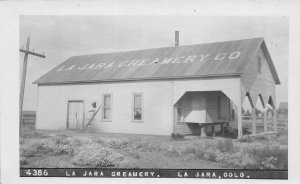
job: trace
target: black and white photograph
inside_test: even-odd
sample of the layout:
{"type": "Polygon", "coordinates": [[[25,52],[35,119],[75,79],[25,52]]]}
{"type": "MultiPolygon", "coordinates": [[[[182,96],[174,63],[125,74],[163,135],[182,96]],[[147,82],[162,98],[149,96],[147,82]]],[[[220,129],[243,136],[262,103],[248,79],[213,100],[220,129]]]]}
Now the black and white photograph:
{"type": "MultiPolygon", "coordinates": [[[[184,182],[245,180],[249,182],[262,181],[288,181],[295,177],[299,160],[297,156],[300,148],[297,144],[297,106],[298,99],[296,90],[297,82],[296,51],[297,45],[295,37],[297,18],[286,11],[274,13],[278,6],[266,4],[266,7],[275,7],[273,12],[268,8],[265,13],[256,13],[242,4],[228,3],[223,12],[215,12],[213,4],[207,3],[210,9],[200,8],[194,3],[184,6],[180,4],[166,7],[161,3],[145,3],[151,12],[133,3],[124,4],[115,2],[111,5],[105,4],[99,12],[97,8],[102,3],[80,2],[74,4],[63,1],[54,3],[37,3],[35,7],[18,3],[21,8],[7,11],[7,18],[0,12],[0,34],[3,41],[0,47],[14,52],[2,52],[1,67],[1,97],[0,126],[1,134],[0,183],[31,183],[64,181],[73,183],[100,182],[108,181],[115,183],[120,179],[146,183],[169,181],[184,182]],[[190,11],[186,15],[184,9],[190,11]]],[[[252,1],[263,12],[262,5],[252,1]]]]}
{"type": "MultiPolygon", "coordinates": [[[[20,123],[20,168],[102,168],[151,169],[235,169],[288,170],[288,93],[287,89],[288,43],[288,17],[219,17],[141,16],[20,16],[20,62],[21,66],[20,123]]],[[[136,176],[135,172],[130,172],[121,175],[136,176]]],[[[154,173],[143,172],[142,175],[146,177],[154,173]]],[[[213,173],[203,176],[198,177],[212,177],[213,173]]]]}

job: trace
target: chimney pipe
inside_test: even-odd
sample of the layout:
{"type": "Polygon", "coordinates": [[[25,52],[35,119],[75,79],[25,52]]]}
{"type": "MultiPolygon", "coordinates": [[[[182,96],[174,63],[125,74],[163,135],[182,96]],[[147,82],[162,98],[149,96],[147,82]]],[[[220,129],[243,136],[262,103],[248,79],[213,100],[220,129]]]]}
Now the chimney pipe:
{"type": "Polygon", "coordinates": [[[175,47],[178,47],[179,45],[179,31],[175,31],[175,47]]]}

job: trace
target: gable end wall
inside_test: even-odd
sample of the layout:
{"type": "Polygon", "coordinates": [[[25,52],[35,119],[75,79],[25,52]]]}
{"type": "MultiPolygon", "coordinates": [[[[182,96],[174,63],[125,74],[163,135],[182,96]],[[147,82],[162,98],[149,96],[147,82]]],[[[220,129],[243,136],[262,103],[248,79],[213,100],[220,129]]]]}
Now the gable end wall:
{"type": "Polygon", "coordinates": [[[272,96],[273,101],[276,108],[276,104],[275,102],[276,98],[275,93],[275,82],[265,56],[262,49],[260,47],[257,53],[253,58],[252,62],[249,63],[247,70],[243,76],[242,74],[241,81],[242,102],[244,101],[246,94],[246,92],[249,92],[253,101],[254,105],[256,104],[258,97],[259,99],[259,94],[261,94],[265,103],[268,103],[269,96],[272,96]],[[260,56],[262,61],[261,66],[261,73],[258,73],[258,69],[257,56],[260,56]]]}

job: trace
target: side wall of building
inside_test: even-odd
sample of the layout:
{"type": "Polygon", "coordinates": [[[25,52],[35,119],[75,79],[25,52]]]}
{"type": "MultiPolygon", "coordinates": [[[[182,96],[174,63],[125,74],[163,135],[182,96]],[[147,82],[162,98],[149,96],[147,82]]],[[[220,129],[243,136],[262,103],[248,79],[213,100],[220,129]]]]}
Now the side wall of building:
{"type": "Polygon", "coordinates": [[[275,106],[276,108],[275,102],[276,98],[275,93],[275,83],[265,56],[261,47],[258,51],[256,56],[254,57],[252,62],[249,62],[249,64],[246,72],[241,78],[242,97],[242,101],[246,99],[245,97],[247,92],[249,92],[252,99],[254,106],[256,103],[258,99],[259,101],[259,94],[263,97],[264,103],[268,103],[268,100],[271,95],[275,106]],[[262,58],[261,59],[261,69],[259,73],[258,69],[258,57],[262,58]]]}
{"type": "MultiPolygon", "coordinates": [[[[73,100],[82,100],[84,103],[84,117],[86,124],[92,114],[88,112],[92,109],[92,103],[102,104],[102,100],[103,94],[112,94],[112,121],[102,121],[102,115],[101,111],[96,115],[93,125],[88,128],[89,131],[117,133],[150,134],[165,135],[169,135],[173,132],[187,134],[191,133],[191,129],[185,124],[181,125],[177,124],[173,125],[174,119],[174,106],[184,93],[188,91],[221,91],[232,100],[234,104],[235,112],[238,112],[238,107],[240,107],[240,77],[232,77],[222,78],[221,77],[208,79],[189,79],[162,81],[119,82],[112,83],[92,84],[60,85],[45,85],[39,86],[38,101],[37,123],[36,128],[41,129],[59,130],[67,128],[67,117],[68,101],[73,100]],[[143,96],[143,122],[132,122],[133,104],[133,93],[141,93],[143,96]]],[[[238,119],[236,113],[236,118],[230,122],[230,125],[237,128],[237,123],[238,119]]]]}
{"type": "Polygon", "coordinates": [[[172,94],[172,82],[161,81],[159,82],[130,82],[93,84],[81,85],[67,85],[39,86],[37,129],[50,129],[54,130],[67,128],[67,108],[68,100],[84,100],[84,105],[85,123],[87,123],[91,115],[90,111],[92,107],[92,103],[102,104],[102,98],[103,94],[112,94],[112,121],[102,121],[102,115],[101,111],[96,115],[93,125],[88,128],[89,131],[120,133],[153,134],[170,135],[173,130],[173,121],[172,94]],[[143,122],[136,122],[132,121],[133,105],[133,93],[141,93],[143,96],[143,122]]]}

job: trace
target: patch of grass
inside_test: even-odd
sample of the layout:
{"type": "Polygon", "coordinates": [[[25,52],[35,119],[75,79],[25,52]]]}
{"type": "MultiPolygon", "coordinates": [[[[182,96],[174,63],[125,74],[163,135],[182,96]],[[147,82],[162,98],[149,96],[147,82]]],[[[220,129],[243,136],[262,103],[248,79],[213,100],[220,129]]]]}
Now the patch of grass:
{"type": "Polygon", "coordinates": [[[32,156],[37,153],[43,153],[55,155],[63,155],[61,154],[73,155],[80,146],[92,143],[92,139],[91,139],[87,137],[69,137],[61,135],[47,139],[37,140],[32,142],[25,147],[26,148],[21,148],[21,155],[24,156],[32,156]]]}
{"type": "Polygon", "coordinates": [[[257,137],[254,138],[257,139],[255,140],[264,141],[269,139],[265,136],[261,135],[257,137]]]}
{"type": "Polygon", "coordinates": [[[126,156],[133,157],[131,158],[139,159],[140,157],[140,156],[137,152],[137,151],[131,148],[125,148],[124,151],[126,156]]]}
{"type": "Polygon", "coordinates": [[[148,141],[144,141],[138,140],[140,141],[132,141],[130,145],[129,146],[134,149],[138,149],[143,152],[151,152],[159,149],[159,147],[153,144],[148,141]]]}
{"type": "Polygon", "coordinates": [[[123,160],[117,163],[119,164],[115,165],[119,168],[138,168],[136,164],[132,160],[126,159],[124,160],[123,160]]]}
{"type": "Polygon", "coordinates": [[[283,131],[278,131],[277,136],[281,136],[288,135],[288,130],[281,130],[283,131]]]}
{"type": "Polygon", "coordinates": [[[270,146],[257,147],[251,146],[247,146],[243,151],[253,156],[259,163],[261,168],[264,169],[287,169],[288,167],[288,153],[287,148],[281,148],[278,146],[274,146],[270,147],[270,146]]]}
{"type": "Polygon", "coordinates": [[[120,154],[109,148],[103,147],[98,144],[88,144],[90,145],[82,146],[80,150],[77,154],[76,154],[72,160],[72,163],[83,166],[90,167],[106,167],[118,165],[120,161],[124,160],[124,155],[120,154]]]}
{"type": "Polygon", "coordinates": [[[74,137],[69,137],[69,142],[70,144],[73,140],[78,146],[80,146],[93,143],[93,140],[91,138],[82,136],[76,136],[74,137]]]}
{"type": "Polygon", "coordinates": [[[30,130],[26,131],[21,131],[20,137],[25,138],[39,138],[40,136],[41,135],[37,132],[35,131],[31,131],[30,130]]]}
{"type": "Polygon", "coordinates": [[[236,140],[239,142],[252,142],[252,139],[249,137],[241,137],[243,138],[236,140]]]}
{"type": "Polygon", "coordinates": [[[21,145],[25,144],[25,140],[24,139],[20,139],[19,142],[20,146],[21,145]]]}
{"type": "Polygon", "coordinates": [[[159,151],[164,151],[168,150],[169,146],[168,144],[164,143],[160,145],[159,145],[157,149],[159,151]]]}
{"type": "Polygon", "coordinates": [[[20,166],[22,166],[26,164],[27,162],[26,163],[26,158],[22,156],[20,158],[20,166]]]}
{"type": "Polygon", "coordinates": [[[212,148],[214,147],[210,147],[206,149],[197,148],[195,154],[196,158],[201,159],[203,159],[211,161],[215,161],[216,157],[216,149],[212,148]]]}
{"type": "Polygon", "coordinates": [[[182,146],[182,151],[180,151],[184,154],[195,154],[196,152],[196,148],[193,144],[189,144],[187,145],[183,147],[182,146]]]}
{"type": "Polygon", "coordinates": [[[163,155],[175,157],[183,156],[187,160],[193,158],[202,159],[229,165],[237,168],[248,169],[283,169],[287,168],[287,150],[280,149],[273,146],[269,148],[258,142],[254,143],[249,143],[240,144],[239,142],[233,143],[232,139],[226,139],[222,140],[196,140],[186,145],[176,146],[171,146],[169,145],[167,149],[163,149],[166,153],[163,155]]]}
{"type": "Polygon", "coordinates": [[[39,142],[40,141],[31,141],[33,142],[29,142],[28,144],[23,144],[20,148],[20,156],[27,157],[31,157],[38,153],[38,146],[37,146],[39,142]]]}
{"type": "Polygon", "coordinates": [[[264,158],[261,163],[262,167],[262,168],[271,169],[276,169],[276,164],[277,166],[278,159],[272,156],[273,157],[264,158]]]}
{"type": "MultiPolygon", "coordinates": [[[[78,134],[50,132],[42,133],[27,132],[22,135],[30,138],[20,139],[20,164],[30,168],[34,160],[42,155],[47,154],[49,158],[43,157],[34,164],[42,166],[48,162],[54,161],[49,167],[73,167],[73,163],[83,167],[107,167],[130,168],[136,168],[135,160],[140,162],[143,158],[139,157],[145,152],[152,152],[159,155],[163,154],[164,156],[173,157],[182,161],[189,161],[199,159],[220,163],[231,167],[245,169],[287,169],[288,159],[287,150],[287,146],[275,146],[285,142],[287,135],[282,135],[278,138],[245,138],[235,141],[228,139],[195,139],[187,141],[173,141],[167,137],[161,140],[156,137],[123,136],[91,134],[78,134]],[[53,159],[54,156],[58,158],[57,160],[53,159]],[[278,142],[279,138],[284,139],[278,142]],[[66,160],[61,159],[64,156],[66,160]],[[62,162],[60,166],[58,162],[62,162]]],[[[181,140],[181,138],[174,138],[177,140],[181,140]]]]}
{"type": "Polygon", "coordinates": [[[183,155],[183,160],[185,161],[189,161],[197,159],[196,158],[195,154],[191,153],[186,153],[188,154],[183,155]]]}
{"type": "Polygon", "coordinates": [[[95,143],[102,144],[105,142],[102,140],[103,139],[95,136],[93,136],[92,141],[95,143]]]}
{"type": "Polygon", "coordinates": [[[218,140],[217,145],[217,149],[223,152],[232,152],[234,148],[232,139],[226,139],[222,140],[218,140]]]}
{"type": "Polygon", "coordinates": [[[30,157],[34,156],[37,152],[36,148],[32,147],[34,148],[30,147],[26,147],[24,148],[20,148],[20,155],[24,157],[30,157]]]}
{"type": "Polygon", "coordinates": [[[172,157],[176,157],[180,156],[180,152],[178,151],[179,150],[174,147],[170,145],[168,149],[166,151],[164,155],[167,156],[172,157]]]}
{"type": "Polygon", "coordinates": [[[211,148],[206,149],[204,153],[204,159],[207,160],[211,161],[215,161],[216,157],[216,150],[214,148],[210,147],[211,148]]]}
{"type": "Polygon", "coordinates": [[[241,152],[236,152],[232,153],[216,151],[216,161],[224,164],[231,165],[238,168],[247,169],[256,168],[257,163],[249,154],[241,152]]]}
{"type": "Polygon", "coordinates": [[[177,140],[175,141],[180,140],[184,140],[185,139],[184,135],[177,133],[172,133],[171,136],[172,140],[177,140]]]}
{"type": "Polygon", "coordinates": [[[61,141],[63,140],[59,138],[55,138],[53,139],[52,139],[41,141],[39,145],[37,145],[39,151],[43,153],[46,153],[56,155],[67,154],[71,155],[74,153],[74,149],[76,149],[76,146],[74,145],[68,144],[67,142],[61,141]]]}
{"type": "Polygon", "coordinates": [[[54,156],[46,156],[39,159],[32,164],[32,167],[37,168],[70,168],[75,167],[70,163],[65,161],[54,156]]]}
{"type": "Polygon", "coordinates": [[[111,138],[107,140],[106,139],[105,144],[106,146],[111,148],[120,149],[126,147],[127,147],[128,143],[129,145],[129,140],[126,138],[111,138]]]}

